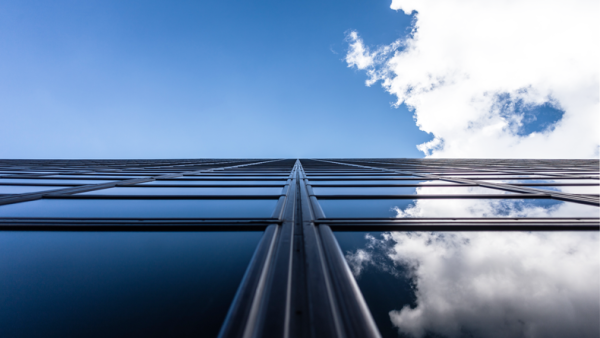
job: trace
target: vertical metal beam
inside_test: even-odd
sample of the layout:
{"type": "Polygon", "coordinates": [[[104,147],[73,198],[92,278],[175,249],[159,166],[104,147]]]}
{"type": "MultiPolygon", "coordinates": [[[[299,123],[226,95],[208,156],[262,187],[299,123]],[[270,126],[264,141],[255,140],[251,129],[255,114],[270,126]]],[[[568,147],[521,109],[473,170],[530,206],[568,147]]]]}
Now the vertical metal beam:
{"type": "Polygon", "coordinates": [[[300,167],[301,181],[301,192],[302,201],[305,248],[307,264],[306,273],[311,318],[310,322],[312,337],[340,337],[375,338],[381,337],[371,314],[343,256],[335,238],[328,226],[315,224],[316,218],[324,218],[325,216],[311,188],[304,170],[300,167]]]}

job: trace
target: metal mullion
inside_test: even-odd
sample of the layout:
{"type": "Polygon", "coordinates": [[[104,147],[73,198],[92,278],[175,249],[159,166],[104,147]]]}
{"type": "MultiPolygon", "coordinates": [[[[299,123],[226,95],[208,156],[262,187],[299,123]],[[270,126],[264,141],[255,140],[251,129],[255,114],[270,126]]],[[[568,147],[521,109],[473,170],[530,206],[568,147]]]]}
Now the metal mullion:
{"type": "Polygon", "coordinates": [[[285,195],[281,197],[273,215],[281,221],[282,225],[271,225],[267,230],[272,229],[274,234],[269,242],[268,251],[265,244],[257,250],[262,253],[254,258],[231,306],[229,312],[218,337],[262,337],[265,330],[278,332],[275,336],[286,336],[290,316],[291,272],[291,258],[293,247],[293,223],[295,200],[295,166],[288,177],[287,189],[285,189],[285,195]]]}
{"type": "Polygon", "coordinates": [[[315,224],[315,219],[326,217],[313,193],[308,179],[301,168],[301,190],[307,265],[307,278],[311,311],[311,324],[313,336],[318,337],[381,337],[354,278],[351,274],[346,273],[348,267],[336,241],[332,234],[327,232],[327,226],[315,224]]]}

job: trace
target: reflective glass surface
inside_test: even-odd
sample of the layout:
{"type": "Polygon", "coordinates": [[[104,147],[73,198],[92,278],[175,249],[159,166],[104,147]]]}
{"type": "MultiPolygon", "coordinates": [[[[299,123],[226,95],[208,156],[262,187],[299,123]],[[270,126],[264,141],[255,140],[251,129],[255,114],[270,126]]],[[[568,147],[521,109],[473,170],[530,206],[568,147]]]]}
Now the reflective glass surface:
{"type": "Polygon", "coordinates": [[[599,285],[600,281],[599,232],[390,232],[336,232],[335,235],[383,337],[424,337],[429,338],[478,337],[598,337],[600,325],[599,285]]]}
{"type": "Polygon", "coordinates": [[[73,178],[82,179],[97,178],[101,178],[109,180],[113,180],[130,179],[146,177],[151,176],[151,175],[117,175],[50,175],[52,176],[47,176],[45,177],[52,178],[56,178],[54,177],[63,178],[73,178]]]}
{"type": "Polygon", "coordinates": [[[239,217],[270,217],[275,207],[277,199],[257,200],[193,200],[183,199],[153,200],[127,199],[120,200],[98,199],[43,199],[0,206],[0,217],[117,217],[175,218],[218,217],[222,218],[239,217]]]}
{"type": "Polygon", "coordinates": [[[401,218],[410,217],[505,217],[517,218],[536,217],[600,217],[600,207],[550,199],[464,199],[435,198],[437,199],[409,199],[335,200],[318,199],[326,217],[334,218],[365,217],[397,217],[401,218]]]}
{"type": "Polygon", "coordinates": [[[345,175],[338,175],[334,176],[308,176],[309,179],[323,179],[338,178],[359,179],[374,179],[372,178],[378,179],[376,178],[383,179],[404,178],[418,178],[416,179],[420,178],[415,176],[392,175],[363,175],[359,176],[345,175]]]}
{"type": "Polygon", "coordinates": [[[172,178],[175,180],[184,179],[199,179],[206,178],[217,179],[215,178],[222,179],[259,179],[257,180],[264,179],[281,179],[286,180],[289,175],[274,176],[270,175],[271,176],[263,175],[255,176],[233,175],[204,175],[184,176],[172,178]]]}
{"type": "Polygon", "coordinates": [[[5,185],[0,185],[0,194],[19,194],[35,192],[41,191],[61,189],[68,188],[72,188],[68,186],[27,186],[5,185]]]}
{"type": "Polygon", "coordinates": [[[411,195],[415,194],[424,195],[444,195],[473,194],[496,194],[494,195],[509,193],[509,192],[497,189],[492,189],[480,187],[469,187],[454,186],[450,187],[369,187],[361,188],[351,187],[347,188],[339,187],[323,187],[325,188],[314,187],[313,189],[316,195],[411,195]]]}
{"type": "Polygon", "coordinates": [[[113,188],[98,190],[82,193],[82,195],[280,195],[282,191],[281,187],[267,188],[213,188],[171,187],[117,187],[113,188]]]}
{"type": "Polygon", "coordinates": [[[531,186],[530,188],[555,191],[560,192],[566,193],[581,194],[600,194],[600,186],[531,186]]]}
{"type": "Polygon", "coordinates": [[[524,184],[533,183],[549,183],[547,184],[556,183],[583,183],[598,184],[600,181],[593,179],[543,179],[545,180],[538,179],[516,180],[491,180],[485,179],[484,182],[499,183],[520,183],[524,184]]]}
{"type": "Polygon", "coordinates": [[[265,185],[282,186],[286,184],[286,180],[262,181],[258,181],[250,180],[246,181],[224,180],[157,180],[155,181],[141,183],[140,185],[180,185],[265,185]]]}
{"type": "Polygon", "coordinates": [[[436,180],[358,180],[354,181],[348,180],[323,180],[325,181],[317,180],[309,180],[310,184],[313,185],[327,184],[328,185],[373,185],[382,184],[405,185],[430,184],[434,184],[453,185],[457,183],[436,180]]]}
{"type": "Polygon", "coordinates": [[[48,183],[71,184],[98,184],[111,182],[115,180],[88,180],[66,179],[0,179],[0,183],[23,183],[42,184],[48,183]]]}
{"type": "Polygon", "coordinates": [[[0,238],[0,337],[216,337],[254,251],[263,232],[22,232],[2,231],[0,238]]]}

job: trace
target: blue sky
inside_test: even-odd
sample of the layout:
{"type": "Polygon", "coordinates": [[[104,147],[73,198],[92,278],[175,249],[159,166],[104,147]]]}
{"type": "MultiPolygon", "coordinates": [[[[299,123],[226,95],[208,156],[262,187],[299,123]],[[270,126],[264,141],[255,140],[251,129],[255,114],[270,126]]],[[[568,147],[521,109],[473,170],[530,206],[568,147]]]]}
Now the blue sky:
{"type": "Polygon", "coordinates": [[[404,107],[392,108],[395,98],[377,86],[365,87],[365,73],[349,67],[344,59],[348,50],[345,34],[354,29],[373,46],[389,44],[409,32],[413,16],[391,9],[389,0],[283,2],[279,1],[58,1],[0,1],[0,158],[185,158],[208,157],[423,157],[415,146],[434,138],[416,127],[413,114],[404,107]]]}

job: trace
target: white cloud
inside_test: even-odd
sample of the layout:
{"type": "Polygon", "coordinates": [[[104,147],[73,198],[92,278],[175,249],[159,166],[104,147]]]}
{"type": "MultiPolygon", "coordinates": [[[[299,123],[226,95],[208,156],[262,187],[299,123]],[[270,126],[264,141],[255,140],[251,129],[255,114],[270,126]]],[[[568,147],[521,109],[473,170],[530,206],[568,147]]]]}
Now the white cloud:
{"type": "MultiPolygon", "coordinates": [[[[400,304],[398,309],[390,312],[390,320],[400,331],[415,337],[423,337],[427,332],[448,337],[476,336],[481,337],[598,337],[600,314],[599,292],[600,276],[599,237],[597,232],[501,232],[410,233],[404,232],[393,232],[384,235],[379,242],[370,237],[368,246],[363,251],[374,260],[383,255],[392,260],[396,266],[403,266],[415,284],[416,307],[412,308],[400,304]]],[[[369,263],[363,261],[361,265],[361,270],[369,263]]]]}
{"type": "Polygon", "coordinates": [[[408,13],[417,11],[413,35],[371,52],[355,31],[348,35],[350,46],[346,59],[348,65],[366,71],[368,75],[367,85],[380,81],[385,89],[398,98],[398,104],[404,103],[414,110],[417,124],[422,130],[433,134],[434,140],[417,147],[431,157],[580,158],[598,157],[600,132],[599,99],[600,20],[597,20],[600,2],[593,0],[558,1],[554,0],[495,0],[485,1],[463,0],[394,0],[390,8],[408,13]],[[565,111],[564,115],[553,127],[524,135],[518,131],[525,119],[515,105],[505,105],[501,98],[508,98],[529,108],[546,103],[565,111]]]}

